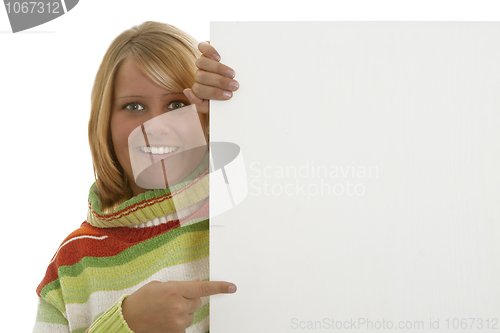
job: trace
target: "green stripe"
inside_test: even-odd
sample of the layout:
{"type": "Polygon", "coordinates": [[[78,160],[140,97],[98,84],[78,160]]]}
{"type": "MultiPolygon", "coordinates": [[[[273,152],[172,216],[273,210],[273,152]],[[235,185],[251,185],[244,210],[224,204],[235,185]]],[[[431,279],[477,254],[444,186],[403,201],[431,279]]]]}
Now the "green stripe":
{"type": "Polygon", "coordinates": [[[209,224],[208,219],[205,218],[202,222],[184,227],[178,227],[148,240],[139,243],[129,248],[114,256],[106,257],[85,257],[76,264],[69,266],[61,266],[58,271],[59,276],[79,276],[83,271],[89,267],[111,267],[124,264],[131,261],[168,243],[173,242],[181,235],[201,231],[208,231],[209,224]]]}
{"type": "Polygon", "coordinates": [[[81,328],[73,330],[72,329],[71,333],[85,333],[87,330],[87,328],[81,328]]]}
{"type": "MultiPolygon", "coordinates": [[[[58,272],[59,278],[66,277],[75,277],[81,275],[83,271],[93,267],[99,268],[114,267],[126,264],[126,263],[134,260],[165,245],[172,244],[178,237],[187,233],[193,233],[197,231],[208,231],[208,218],[199,223],[183,227],[178,227],[153,238],[135,245],[114,256],[106,257],[85,257],[77,263],[73,265],[59,267],[58,272]]],[[[55,280],[45,285],[40,294],[44,295],[53,290],[59,289],[60,287],[59,280],[55,280]]]]}
{"type": "Polygon", "coordinates": [[[203,221],[207,219],[206,217],[198,217],[200,218],[195,218],[191,220],[189,220],[189,221],[182,225],[182,227],[187,227],[187,226],[195,224],[203,221]]]}
{"type": "Polygon", "coordinates": [[[67,320],[58,309],[43,299],[40,299],[36,320],[36,322],[42,322],[56,324],[69,325],[67,320]]]}
{"type": "Polygon", "coordinates": [[[83,303],[87,301],[90,294],[97,291],[108,290],[122,290],[133,286],[145,280],[156,272],[170,266],[188,263],[208,256],[208,245],[202,251],[185,255],[176,256],[175,252],[173,257],[162,260],[153,252],[148,255],[151,258],[145,259],[139,258],[140,263],[133,262],[125,267],[118,267],[114,269],[108,269],[90,273],[96,278],[80,277],[76,279],[68,279],[62,278],[62,283],[65,287],[65,303],[83,303]],[[122,277],[124,271],[128,273],[126,277],[122,277]],[[137,270],[136,266],[143,267],[141,270],[137,270]]]}
{"type": "Polygon", "coordinates": [[[194,319],[192,324],[191,325],[191,326],[196,324],[205,318],[209,315],[209,303],[207,303],[199,309],[194,313],[194,319]]]}
{"type": "MultiPolygon", "coordinates": [[[[64,312],[64,303],[85,303],[91,293],[101,290],[122,290],[133,286],[143,281],[158,271],[167,267],[191,262],[208,256],[209,252],[208,240],[208,230],[188,232],[183,232],[171,241],[152,251],[141,251],[145,254],[140,257],[134,255],[135,259],[122,263],[124,260],[114,259],[118,256],[106,258],[85,258],[89,261],[99,259],[116,265],[98,265],[103,267],[85,267],[76,277],[71,274],[64,276],[60,273],[60,278],[42,289],[42,296],[53,302],[60,310],[64,312]],[[64,302],[60,294],[59,281],[64,286],[64,302]],[[185,244],[197,244],[190,247],[178,248],[178,243],[185,244]],[[127,272],[125,276],[121,272],[127,272]]],[[[132,255],[139,253],[130,247],[132,255]]],[[[192,225],[194,230],[199,229],[199,226],[192,225]]],[[[73,266],[66,266],[67,270],[73,266]]],[[[140,246],[144,242],[135,246],[140,246]]],[[[185,228],[181,227],[174,230],[185,228]]],[[[156,242],[161,245],[161,242],[156,242]]]]}

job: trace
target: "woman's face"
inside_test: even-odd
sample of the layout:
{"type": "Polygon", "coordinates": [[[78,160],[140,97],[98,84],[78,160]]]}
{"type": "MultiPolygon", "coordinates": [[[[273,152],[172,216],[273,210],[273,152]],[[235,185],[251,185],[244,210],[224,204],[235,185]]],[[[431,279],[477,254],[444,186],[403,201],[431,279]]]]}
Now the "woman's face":
{"type": "Polygon", "coordinates": [[[170,91],[156,84],[139,69],[131,59],[125,59],[115,76],[112,108],[111,112],[110,127],[113,145],[118,161],[124,170],[130,182],[134,196],[154,188],[156,183],[160,182],[164,185],[172,185],[183,179],[199,165],[205,152],[205,141],[200,124],[205,124],[205,115],[200,113],[194,114],[195,109],[188,108],[175,112],[171,112],[189,105],[189,101],[184,94],[170,91]],[[137,175],[139,167],[144,171],[145,166],[154,164],[150,170],[160,168],[161,180],[152,173],[144,173],[135,182],[133,167],[137,175]]]}

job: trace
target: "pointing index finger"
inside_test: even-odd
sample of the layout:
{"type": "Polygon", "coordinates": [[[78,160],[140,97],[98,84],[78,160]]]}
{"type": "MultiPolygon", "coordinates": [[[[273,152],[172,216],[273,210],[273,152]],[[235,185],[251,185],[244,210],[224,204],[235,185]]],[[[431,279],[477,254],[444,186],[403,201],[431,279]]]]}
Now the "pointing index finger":
{"type": "Polygon", "coordinates": [[[214,60],[218,61],[222,60],[220,56],[213,46],[210,45],[208,41],[203,42],[199,43],[198,48],[202,53],[202,54],[208,58],[214,59],[214,60]]]}
{"type": "Polygon", "coordinates": [[[185,298],[192,299],[196,298],[209,296],[217,294],[230,293],[234,293],[236,290],[236,286],[231,283],[223,281],[191,281],[186,283],[182,293],[185,298]]]}

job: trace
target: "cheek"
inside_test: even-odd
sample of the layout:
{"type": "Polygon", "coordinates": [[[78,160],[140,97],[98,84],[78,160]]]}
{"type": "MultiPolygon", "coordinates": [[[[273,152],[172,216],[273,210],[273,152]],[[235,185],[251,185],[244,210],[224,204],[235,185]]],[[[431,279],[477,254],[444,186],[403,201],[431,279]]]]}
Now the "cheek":
{"type": "Polygon", "coordinates": [[[193,144],[201,144],[205,142],[205,119],[204,115],[198,115],[199,121],[195,120],[191,117],[190,121],[185,121],[177,125],[175,130],[180,138],[185,142],[189,142],[193,144]]]}
{"type": "Polygon", "coordinates": [[[128,159],[128,138],[133,129],[138,126],[134,124],[125,121],[118,116],[116,116],[111,118],[110,127],[114,150],[120,163],[124,167],[123,163],[129,164],[128,159]]]}

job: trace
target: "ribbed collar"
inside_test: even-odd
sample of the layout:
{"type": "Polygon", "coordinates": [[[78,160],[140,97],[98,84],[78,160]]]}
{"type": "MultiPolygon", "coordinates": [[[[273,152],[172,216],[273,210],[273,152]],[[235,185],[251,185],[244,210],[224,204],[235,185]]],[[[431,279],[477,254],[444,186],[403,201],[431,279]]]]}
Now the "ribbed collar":
{"type": "Polygon", "coordinates": [[[99,193],[95,183],[91,186],[88,200],[89,208],[87,216],[87,222],[96,227],[103,228],[134,226],[159,218],[166,216],[175,212],[189,207],[209,197],[209,181],[208,154],[205,154],[204,158],[195,170],[182,181],[168,188],[161,190],[152,190],[138,195],[126,201],[117,208],[112,213],[103,213],[101,209],[101,203],[99,193]]]}

